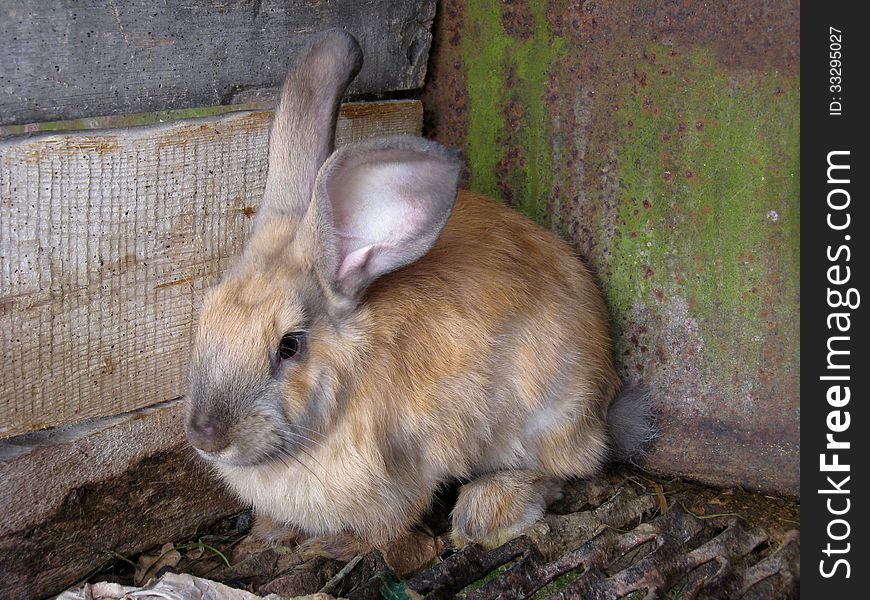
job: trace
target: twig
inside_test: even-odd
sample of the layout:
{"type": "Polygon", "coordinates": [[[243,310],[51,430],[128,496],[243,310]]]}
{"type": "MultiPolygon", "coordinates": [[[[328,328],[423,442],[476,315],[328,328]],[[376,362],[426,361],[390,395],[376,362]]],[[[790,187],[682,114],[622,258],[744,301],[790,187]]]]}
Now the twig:
{"type": "Polygon", "coordinates": [[[710,519],[719,517],[723,517],[734,516],[739,518],[745,521],[744,517],[737,513],[720,513],[705,515],[699,515],[688,509],[682,501],[678,501],[680,505],[686,512],[695,517],[699,519],[710,519]]]}
{"type": "Polygon", "coordinates": [[[362,559],[363,556],[361,554],[356,556],[350,561],[320,589],[318,593],[325,594],[331,594],[337,586],[356,566],[362,559]]]}

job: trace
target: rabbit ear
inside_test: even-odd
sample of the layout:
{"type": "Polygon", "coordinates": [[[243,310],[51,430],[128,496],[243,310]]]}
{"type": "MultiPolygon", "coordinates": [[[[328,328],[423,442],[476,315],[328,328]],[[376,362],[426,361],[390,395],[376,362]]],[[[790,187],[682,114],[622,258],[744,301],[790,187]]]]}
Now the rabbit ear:
{"type": "Polygon", "coordinates": [[[313,208],[306,217],[308,230],[316,234],[320,276],[340,295],[355,299],[378,277],[418,260],[433,246],[446,223],[454,204],[462,162],[460,153],[418,137],[401,136],[373,139],[343,147],[334,153],[322,167],[315,186],[313,208]]]}
{"type": "Polygon", "coordinates": [[[362,63],[362,52],[355,38],[345,31],[335,29],[318,34],[310,43],[290,72],[284,84],[270,134],[268,169],[264,199],[258,211],[257,222],[271,215],[303,215],[310,203],[312,190],[318,170],[332,151],[335,127],[340,100],[350,82],[360,70],[362,63]]]}

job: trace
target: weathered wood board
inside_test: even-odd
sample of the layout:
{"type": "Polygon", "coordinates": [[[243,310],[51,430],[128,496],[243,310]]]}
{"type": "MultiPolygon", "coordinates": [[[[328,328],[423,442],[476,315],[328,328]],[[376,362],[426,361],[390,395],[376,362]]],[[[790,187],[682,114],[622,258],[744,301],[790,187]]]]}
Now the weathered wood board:
{"type": "Polygon", "coordinates": [[[40,598],[57,592],[81,579],[115,553],[126,556],[195,534],[198,529],[242,508],[218,481],[211,478],[205,465],[183,439],[183,408],[179,400],[121,416],[101,419],[91,423],[18,437],[13,440],[0,440],[0,568],[0,597],[10,600],[40,598]]]}
{"type": "MultiPolygon", "coordinates": [[[[184,121],[169,125],[64,135],[49,135],[0,142],[0,355],[0,438],[136,409],[184,395],[187,357],[200,298],[241,247],[264,188],[269,112],[242,112],[216,118],[184,121]]],[[[343,105],[335,137],[338,145],[370,136],[401,133],[420,134],[423,110],[416,100],[343,105]]]]}
{"type": "Polygon", "coordinates": [[[0,3],[0,125],[234,103],[237,95],[261,88],[276,87],[311,34],[332,27],[345,28],[357,37],[365,53],[365,65],[349,91],[353,93],[378,93],[422,87],[431,39],[430,27],[435,13],[435,0],[300,0],[288,2],[276,0],[124,0],[106,3],[98,0],[22,0],[0,3]]]}

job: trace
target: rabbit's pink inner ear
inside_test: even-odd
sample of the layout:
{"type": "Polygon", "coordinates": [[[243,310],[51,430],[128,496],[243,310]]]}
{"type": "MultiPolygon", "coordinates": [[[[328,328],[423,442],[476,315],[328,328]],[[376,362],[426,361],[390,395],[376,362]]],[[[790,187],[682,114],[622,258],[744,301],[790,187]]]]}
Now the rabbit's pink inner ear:
{"type": "Polygon", "coordinates": [[[351,252],[344,258],[339,267],[336,277],[337,280],[342,281],[354,276],[359,273],[365,272],[367,263],[372,253],[373,246],[369,245],[351,252]]]}
{"type": "Polygon", "coordinates": [[[368,141],[342,148],[327,161],[318,178],[317,202],[327,204],[318,212],[328,216],[334,237],[330,242],[335,258],[334,282],[341,293],[355,297],[378,277],[416,261],[430,250],[445,225],[454,204],[461,163],[457,154],[423,138],[395,137],[368,141]]]}

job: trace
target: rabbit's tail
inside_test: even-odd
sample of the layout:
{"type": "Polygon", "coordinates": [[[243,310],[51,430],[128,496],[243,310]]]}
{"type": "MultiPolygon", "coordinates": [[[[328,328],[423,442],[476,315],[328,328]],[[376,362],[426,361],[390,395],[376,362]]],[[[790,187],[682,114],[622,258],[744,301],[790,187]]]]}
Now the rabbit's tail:
{"type": "Polygon", "coordinates": [[[655,423],[655,414],[652,397],[650,390],[643,386],[626,384],[609,406],[607,421],[611,440],[610,461],[621,462],[626,461],[635,462],[642,459],[650,443],[656,438],[658,433],[655,423]]]}

